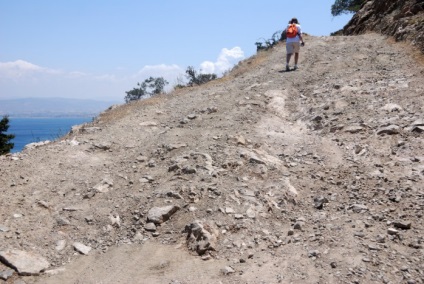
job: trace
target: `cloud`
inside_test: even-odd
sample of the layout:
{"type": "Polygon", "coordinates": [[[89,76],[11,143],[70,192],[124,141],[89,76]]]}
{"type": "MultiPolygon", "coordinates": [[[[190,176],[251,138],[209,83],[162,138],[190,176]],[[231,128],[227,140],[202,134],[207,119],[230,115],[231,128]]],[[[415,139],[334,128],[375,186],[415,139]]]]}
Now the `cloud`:
{"type": "Polygon", "coordinates": [[[165,64],[145,66],[138,71],[131,73],[117,72],[116,74],[112,73],[96,74],[77,71],[64,71],[47,68],[22,60],[18,60],[11,62],[0,62],[0,99],[24,97],[59,97],[105,99],[112,100],[123,99],[126,91],[136,86],[137,82],[141,82],[150,77],[162,77],[170,83],[165,88],[166,92],[170,90],[177,84],[179,78],[184,77],[185,71],[177,65],[165,65],[165,64]]]}
{"type": "Polygon", "coordinates": [[[39,74],[58,74],[63,73],[59,70],[56,70],[39,66],[23,60],[18,60],[11,62],[0,62],[0,77],[10,79],[10,78],[14,79],[23,78],[21,77],[31,76],[39,74]]]}
{"type": "Polygon", "coordinates": [[[146,79],[150,77],[161,77],[168,81],[169,85],[164,89],[168,91],[175,85],[184,77],[185,70],[179,66],[175,64],[169,65],[163,64],[158,65],[147,65],[145,66],[135,74],[131,77],[138,82],[142,82],[146,79]]]}
{"type": "Polygon", "coordinates": [[[145,66],[134,75],[134,77],[139,78],[147,79],[149,77],[163,77],[167,80],[167,77],[175,77],[184,72],[182,68],[175,64],[171,65],[159,64],[161,65],[147,65],[145,66]]]}
{"type": "Polygon", "coordinates": [[[235,47],[231,49],[223,48],[220,53],[218,57],[216,62],[206,61],[200,64],[201,69],[201,73],[214,73],[220,75],[234,66],[238,62],[244,58],[244,54],[243,50],[239,47],[235,47]]]}
{"type": "MultiPolygon", "coordinates": [[[[161,77],[170,83],[165,87],[165,91],[170,91],[175,85],[186,82],[185,69],[175,64],[146,65],[136,72],[123,72],[122,68],[118,68],[116,75],[114,72],[101,74],[87,73],[79,71],[67,71],[48,68],[44,67],[22,60],[18,60],[11,62],[0,62],[0,99],[7,98],[30,97],[61,97],[103,99],[123,99],[126,91],[136,86],[137,82],[142,82],[150,77],[161,77]]],[[[231,49],[223,48],[219,54],[215,62],[211,61],[204,61],[201,65],[201,73],[213,73],[220,75],[229,69],[240,60],[244,58],[244,53],[239,46],[231,49]]]]}

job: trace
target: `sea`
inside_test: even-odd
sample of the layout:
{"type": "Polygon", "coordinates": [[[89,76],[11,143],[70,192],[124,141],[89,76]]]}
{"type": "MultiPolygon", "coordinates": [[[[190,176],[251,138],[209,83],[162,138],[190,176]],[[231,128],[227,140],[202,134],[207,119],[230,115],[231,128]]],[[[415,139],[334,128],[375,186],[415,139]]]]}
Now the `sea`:
{"type": "Polygon", "coordinates": [[[21,152],[25,146],[30,143],[49,140],[54,141],[70,132],[72,126],[81,124],[92,121],[94,117],[78,117],[74,118],[66,117],[56,118],[58,117],[40,118],[19,118],[9,117],[9,128],[6,134],[14,134],[15,138],[10,142],[14,143],[14,147],[11,151],[11,153],[21,152]]]}

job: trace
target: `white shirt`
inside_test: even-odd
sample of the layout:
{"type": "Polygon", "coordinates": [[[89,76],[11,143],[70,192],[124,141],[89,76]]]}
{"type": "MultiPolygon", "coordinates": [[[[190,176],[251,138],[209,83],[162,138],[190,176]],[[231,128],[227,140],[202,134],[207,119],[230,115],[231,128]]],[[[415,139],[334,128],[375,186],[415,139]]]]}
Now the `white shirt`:
{"type": "MultiPolygon", "coordinates": [[[[288,38],[287,36],[286,40],[286,43],[299,42],[300,42],[300,37],[298,36],[302,34],[301,26],[298,24],[296,24],[296,25],[298,29],[298,35],[297,33],[296,37],[292,38],[288,38]]],[[[290,26],[289,24],[287,28],[290,26]]],[[[286,30],[287,32],[287,29],[286,30]]]]}

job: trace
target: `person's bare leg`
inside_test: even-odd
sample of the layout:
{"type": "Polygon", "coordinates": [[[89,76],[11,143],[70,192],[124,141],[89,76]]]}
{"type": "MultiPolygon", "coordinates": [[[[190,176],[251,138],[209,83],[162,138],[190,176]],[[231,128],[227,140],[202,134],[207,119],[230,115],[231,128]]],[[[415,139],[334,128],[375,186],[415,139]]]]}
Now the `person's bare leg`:
{"type": "Polygon", "coordinates": [[[292,54],[287,54],[286,65],[286,71],[289,71],[290,69],[289,65],[292,54]]]}
{"type": "Polygon", "coordinates": [[[298,68],[297,63],[298,65],[299,53],[295,53],[295,61],[294,70],[297,70],[298,68]]]}

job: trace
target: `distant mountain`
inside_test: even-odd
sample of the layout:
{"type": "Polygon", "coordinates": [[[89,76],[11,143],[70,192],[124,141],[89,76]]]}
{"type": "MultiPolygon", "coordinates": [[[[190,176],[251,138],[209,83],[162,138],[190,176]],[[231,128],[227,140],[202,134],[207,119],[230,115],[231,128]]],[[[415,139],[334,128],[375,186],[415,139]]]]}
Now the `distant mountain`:
{"type": "Polygon", "coordinates": [[[111,106],[120,102],[77,99],[59,98],[24,98],[22,99],[18,99],[0,100],[0,116],[7,115],[14,117],[65,117],[94,116],[105,110],[111,106]]]}

